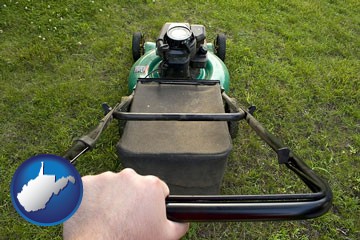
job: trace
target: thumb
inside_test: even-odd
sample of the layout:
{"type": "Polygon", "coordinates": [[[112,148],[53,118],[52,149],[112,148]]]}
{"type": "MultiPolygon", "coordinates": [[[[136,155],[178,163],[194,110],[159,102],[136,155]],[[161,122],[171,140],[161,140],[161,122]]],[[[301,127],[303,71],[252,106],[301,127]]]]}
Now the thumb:
{"type": "Polygon", "coordinates": [[[183,236],[185,235],[189,228],[189,223],[181,223],[168,220],[168,239],[179,239],[183,236]]]}

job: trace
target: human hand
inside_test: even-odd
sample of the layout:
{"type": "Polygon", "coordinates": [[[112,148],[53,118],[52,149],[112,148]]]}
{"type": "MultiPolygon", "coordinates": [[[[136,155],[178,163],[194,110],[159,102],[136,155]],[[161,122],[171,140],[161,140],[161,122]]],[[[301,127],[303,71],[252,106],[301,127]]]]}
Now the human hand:
{"type": "Polygon", "coordinates": [[[165,183],[155,176],[141,176],[131,169],[125,169],[118,173],[108,172],[93,176],[86,176],[82,178],[84,191],[81,205],[75,214],[63,224],[63,235],[64,239],[179,239],[187,232],[189,225],[185,223],[179,223],[168,220],[166,216],[166,210],[165,199],[169,194],[169,188],[165,183]]]}

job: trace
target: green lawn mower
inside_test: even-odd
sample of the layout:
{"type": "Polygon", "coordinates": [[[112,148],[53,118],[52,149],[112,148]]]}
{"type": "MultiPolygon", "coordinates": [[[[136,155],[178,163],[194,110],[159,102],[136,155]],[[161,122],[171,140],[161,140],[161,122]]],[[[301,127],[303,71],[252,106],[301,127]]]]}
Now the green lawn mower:
{"type": "Polygon", "coordinates": [[[105,115],[96,128],[74,142],[73,146],[63,156],[73,163],[82,154],[94,147],[102,132],[114,118],[120,121],[121,137],[116,147],[120,159],[124,167],[129,167],[143,175],[156,175],[168,184],[171,194],[166,200],[167,217],[176,221],[248,221],[306,219],[320,216],[328,211],[331,206],[332,193],[327,183],[319,177],[287,147],[278,139],[266,130],[253,116],[254,107],[246,108],[239,106],[234,99],[228,96],[230,76],[224,63],[226,54],[226,37],[219,33],[213,43],[208,43],[204,26],[185,23],[165,23],[156,42],[145,42],[142,33],[134,33],[132,41],[132,54],[135,62],[130,71],[128,86],[130,95],[122,98],[121,102],[112,108],[103,103],[105,115]],[[293,171],[310,189],[309,193],[253,195],[218,195],[226,166],[227,159],[232,148],[232,138],[236,136],[239,120],[245,120],[260,138],[268,144],[277,154],[278,162],[293,171]]]}

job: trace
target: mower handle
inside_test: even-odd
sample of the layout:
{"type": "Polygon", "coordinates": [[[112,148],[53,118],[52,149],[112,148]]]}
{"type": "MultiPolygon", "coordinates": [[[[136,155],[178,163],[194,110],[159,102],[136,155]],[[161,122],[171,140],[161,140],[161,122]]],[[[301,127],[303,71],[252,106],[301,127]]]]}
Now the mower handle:
{"type": "Polygon", "coordinates": [[[82,154],[93,147],[102,132],[114,118],[132,120],[140,120],[144,121],[157,120],[198,121],[235,121],[241,119],[245,119],[250,126],[262,140],[263,140],[277,153],[279,163],[284,164],[298,176],[310,189],[313,193],[300,194],[245,195],[171,195],[166,198],[166,205],[167,217],[171,220],[180,222],[197,221],[253,221],[276,220],[289,220],[315,218],[322,215],[328,211],[331,206],[332,198],[332,193],[328,183],[319,177],[300,159],[293,154],[280,140],[270,133],[244,108],[238,106],[234,98],[230,98],[224,91],[222,94],[223,99],[228,105],[233,113],[215,114],[181,113],[173,113],[169,114],[163,113],[127,113],[127,109],[130,105],[133,98],[133,94],[127,97],[113,109],[109,109],[104,117],[96,128],[76,141],[74,145],[68,150],[64,157],[73,162],[82,154]]]}

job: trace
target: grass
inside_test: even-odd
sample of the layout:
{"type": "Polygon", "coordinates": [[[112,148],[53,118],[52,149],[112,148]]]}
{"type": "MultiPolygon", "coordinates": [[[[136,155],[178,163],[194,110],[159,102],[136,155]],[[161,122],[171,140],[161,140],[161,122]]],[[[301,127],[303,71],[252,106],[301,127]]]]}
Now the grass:
{"type": "MultiPolygon", "coordinates": [[[[323,0],[319,1],[213,1],[209,0],[193,1],[116,1],[112,0],[102,1],[90,0],[66,1],[3,0],[0,6],[0,184],[0,239],[38,239],[61,238],[61,227],[39,227],[29,224],[17,214],[11,203],[9,189],[11,178],[17,167],[26,159],[40,153],[62,154],[71,144],[73,138],[80,136],[97,123],[102,114],[100,104],[105,101],[113,105],[127,94],[127,76],[132,63],[130,47],[132,32],[143,31],[149,40],[155,40],[164,22],[177,21],[204,24],[207,29],[207,36],[211,41],[217,33],[225,33],[228,37],[227,65],[231,76],[231,95],[245,105],[257,105],[256,117],[271,131],[280,137],[318,173],[328,180],[334,194],[333,208],[325,215],[316,219],[304,221],[237,223],[192,223],[186,239],[360,239],[360,233],[360,156],[360,15],[360,4],[356,1],[323,0]]],[[[235,140],[221,192],[228,194],[254,194],[304,191],[300,183],[276,164],[275,157],[251,132],[246,125],[241,124],[240,136],[235,140]]],[[[76,166],[82,175],[99,173],[107,170],[116,171],[122,169],[115,153],[115,145],[119,138],[116,124],[112,124],[103,136],[94,150],[80,159],[76,166]]]]}

